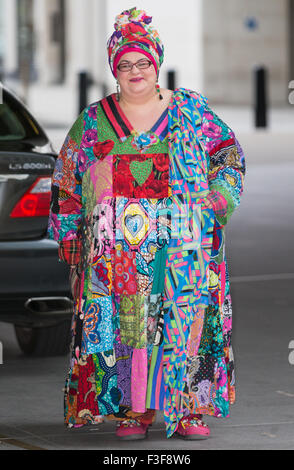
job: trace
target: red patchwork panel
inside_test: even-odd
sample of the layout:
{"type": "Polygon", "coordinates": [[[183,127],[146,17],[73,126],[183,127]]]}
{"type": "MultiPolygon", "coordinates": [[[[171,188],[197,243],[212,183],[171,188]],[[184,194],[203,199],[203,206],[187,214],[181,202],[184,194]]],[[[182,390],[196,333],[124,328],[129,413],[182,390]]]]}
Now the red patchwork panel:
{"type": "Polygon", "coordinates": [[[122,196],[130,198],[163,198],[169,196],[168,185],[169,187],[169,157],[167,153],[159,154],[137,154],[115,155],[114,158],[113,185],[114,196],[122,196]]]}
{"type": "Polygon", "coordinates": [[[137,290],[136,273],[136,253],[132,251],[125,252],[118,250],[114,250],[112,255],[113,257],[113,280],[114,292],[121,295],[123,294],[127,294],[131,295],[136,294],[137,290]]]}
{"type": "Polygon", "coordinates": [[[86,361],[79,368],[78,392],[77,397],[77,415],[82,418],[91,412],[93,416],[99,415],[99,411],[96,398],[95,371],[95,367],[91,356],[88,356],[86,361]]]}

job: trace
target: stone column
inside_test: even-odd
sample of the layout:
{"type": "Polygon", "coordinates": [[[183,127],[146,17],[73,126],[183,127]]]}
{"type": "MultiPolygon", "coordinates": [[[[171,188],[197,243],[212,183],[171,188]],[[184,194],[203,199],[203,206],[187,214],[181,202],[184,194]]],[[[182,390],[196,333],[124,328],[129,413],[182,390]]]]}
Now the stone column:
{"type": "Polygon", "coordinates": [[[4,74],[8,76],[16,71],[18,67],[17,36],[18,38],[17,23],[17,9],[16,0],[3,0],[3,15],[4,19],[3,24],[4,48],[4,74]]]}

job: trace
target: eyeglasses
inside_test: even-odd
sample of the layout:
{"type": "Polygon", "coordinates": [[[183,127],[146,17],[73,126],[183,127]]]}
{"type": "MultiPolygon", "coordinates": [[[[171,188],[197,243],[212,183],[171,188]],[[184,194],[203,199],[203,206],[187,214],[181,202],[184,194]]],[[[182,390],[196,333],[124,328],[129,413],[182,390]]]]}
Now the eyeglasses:
{"type": "Polygon", "coordinates": [[[117,66],[118,70],[125,72],[130,71],[131,71],[134,65],[140,70],[146,69],[149,68],[152,63],[150,60],[146,59],[141,59],[135,63],[127,62],[123,62],[121,63],[117,66]]]}

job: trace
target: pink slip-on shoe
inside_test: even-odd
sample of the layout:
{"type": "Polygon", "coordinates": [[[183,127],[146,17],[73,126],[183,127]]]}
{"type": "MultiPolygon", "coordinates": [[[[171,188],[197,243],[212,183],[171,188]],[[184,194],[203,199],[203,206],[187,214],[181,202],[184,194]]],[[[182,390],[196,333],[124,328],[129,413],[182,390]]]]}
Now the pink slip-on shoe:
{"type": "Polygon", "coordinates": [[[135,419],[126,419],[117,423],[116,435],[119,439],[124,440],[136,440],[143,439],[147,437],[148,426],[150,425],[142,423],[141,423],[135,419]]]}
{"type": "Polygon", "coordinates": [[[209,427],[203,422],[199,416],[195,415],[190,415],[183,418],[179,422],[177,430],[175,434],[179,437],[184,439],[191,440],[207,439],[209,437],[210,433],[209,427]]]}

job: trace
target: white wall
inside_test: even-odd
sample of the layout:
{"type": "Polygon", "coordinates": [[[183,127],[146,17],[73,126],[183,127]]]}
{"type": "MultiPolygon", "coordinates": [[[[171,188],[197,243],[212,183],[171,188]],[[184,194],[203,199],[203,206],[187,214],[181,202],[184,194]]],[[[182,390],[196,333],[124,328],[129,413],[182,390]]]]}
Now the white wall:
{"type": "Polygon", "coordinates": [[[16,0],[4,0],[2,4],[3,8],[3,25],[4,47],[4,69],[6,73],[14,72],[17,66],[17,25],[16,4],[16,0]]]}
{"type": "Polygon", "coordinates": [[[228,0],[205,0],[203,8],[204,14],[204,41],[205,67],[205,91],[211,100],[217,103],[240,104],[248,104],[253,102],[253,67],[260,64],[265,66],[269,73],[268,93],[271,104],[285,104],[287,95],[288,79],[288,14],[287,10],[288,0],[248,0],[244,1],[228,0]],[[245,26],[246,18],[253,17],[257,25],[256,29],[249,29],[245,26]]]}

